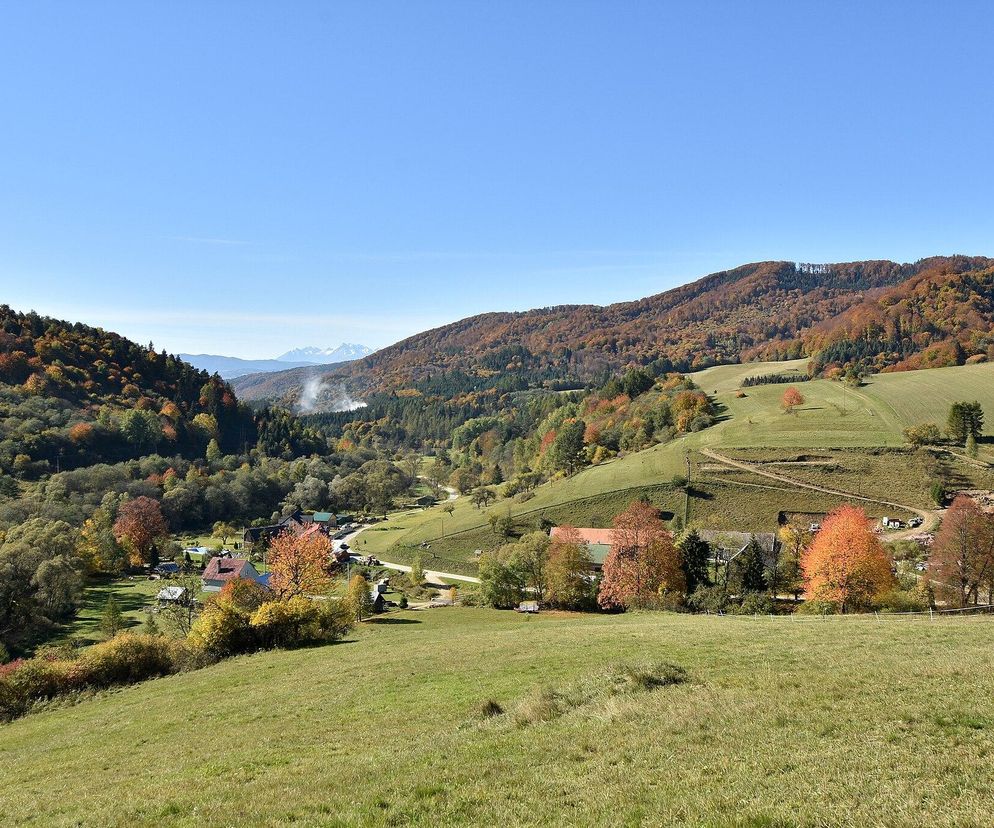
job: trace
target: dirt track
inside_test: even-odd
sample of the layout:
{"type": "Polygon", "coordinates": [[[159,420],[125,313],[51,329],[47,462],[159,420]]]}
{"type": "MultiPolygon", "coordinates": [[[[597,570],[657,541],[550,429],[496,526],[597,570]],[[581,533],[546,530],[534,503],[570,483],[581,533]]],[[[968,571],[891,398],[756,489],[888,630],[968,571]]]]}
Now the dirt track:
{"type": "Polygon", "coordinates": [[[707,457],[720,463],[793,486],[859,501],[877,503],[915,513],[923,519],[922,526],[887,534],[880,538],[888,543],[909,539],[925,533],[932,532],[938,525],[941,512],[937,510],[927,510],[905,504],[859,495],[841,490],[803,482],[782,474],[770,471],[758,465],[728,457],[708,448],[702,448],[701,452],[707,457]]]}

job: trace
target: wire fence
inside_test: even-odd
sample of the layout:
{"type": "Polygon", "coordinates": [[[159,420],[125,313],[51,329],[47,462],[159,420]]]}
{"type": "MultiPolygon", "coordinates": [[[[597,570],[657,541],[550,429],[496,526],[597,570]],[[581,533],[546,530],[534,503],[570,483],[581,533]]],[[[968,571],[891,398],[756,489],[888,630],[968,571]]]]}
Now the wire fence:
{"type": "Polygon", "coordinates": [[[934,621],[941,620],[986,617],[994,616],[994,605],[989,604],[959,608],[937,609],[923,611],[901,612],[876,612],[836,614],[816,614],[794,613],[774,615],[768,614],[707,613],[705,614],[731,619],[754,620],[784,620],[790,622],[820,622],[830,619],[847,619],[868,622],[882,621],[923,620],[934,621]]]}

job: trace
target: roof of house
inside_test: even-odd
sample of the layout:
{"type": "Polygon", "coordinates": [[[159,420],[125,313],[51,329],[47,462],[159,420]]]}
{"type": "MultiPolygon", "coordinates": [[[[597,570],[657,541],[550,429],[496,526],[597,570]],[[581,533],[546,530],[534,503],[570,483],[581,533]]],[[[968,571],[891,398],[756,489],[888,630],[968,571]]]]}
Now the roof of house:
{"type": "MultiPolygon", "coordinates": [[[[583,542],[589,545],[604,545],[610,547],[613,543],[613,529],[585,528],[575,528],[575,530],[580,536],[583,542]]],[[[561,526],[556,526],[551,529],[550,536],[553,540],[563,537],[569,527],[561,526]]]]}
{"type": "MultiPolygon", "coordinates": [[[[215,557],[210,562],[205,569],[202,576],[203,581],[225,581],[240,577],[247,577],[242,574],[247,567],[251,573],[256,573],[248,559],[225,558],[215,557]]],[[[255,574],[250,577],[255,578],[255,574]]]]}
{"type": "Polygon", "coordinates": [[[170,586],[162,589],[157,595],[157,600],[170,601],[177,601],[183,598],[186,593],[186,589],[178,586],[170,586]]]}
{"type": "Polygon", "coordinates": [[[312,518],[314,522],[320,522],[324,523],[329,522],[333,520],[334,516],[331,512],[314,512],[312,518]]]}
{"type": "Polygon", "coordinates": [[[748,545],[754,537],[764,552],[770,552],[774,551],[777,538],[774,533],[751,533],[735,531],[707,530],[699,530],[698,535],[710,544],[729,551],[738,551],[748,545]]]}

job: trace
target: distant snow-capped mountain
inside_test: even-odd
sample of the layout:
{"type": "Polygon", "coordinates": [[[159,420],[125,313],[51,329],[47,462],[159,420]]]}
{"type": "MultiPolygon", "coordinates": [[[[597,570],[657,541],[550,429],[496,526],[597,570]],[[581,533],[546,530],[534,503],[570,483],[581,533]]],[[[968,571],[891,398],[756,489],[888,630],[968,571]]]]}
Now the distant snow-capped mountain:
{"type": "Polygon", "coordinates": [[[360,344],[344,343],[336,348],[326,348],[308,347],[292,350],[274,359],[262,360],[248,360],[220,355],[204,354],[179,354],[180,357],[199,369],[219,374],[221,378],[228,380],[256,373],[271,373],[297,368],[338,363],[357,359],[372,353],[372,349],[360,344]]]}
{"type": "Polygon", "coordinates": [[[292,363],[331,364],[358,359],[372,353],[372,349],[364,345],[351,343],[344,343],[334,348],[321,348],[310,346],[291,350],[277,357],[276,361],[292,363]]]}

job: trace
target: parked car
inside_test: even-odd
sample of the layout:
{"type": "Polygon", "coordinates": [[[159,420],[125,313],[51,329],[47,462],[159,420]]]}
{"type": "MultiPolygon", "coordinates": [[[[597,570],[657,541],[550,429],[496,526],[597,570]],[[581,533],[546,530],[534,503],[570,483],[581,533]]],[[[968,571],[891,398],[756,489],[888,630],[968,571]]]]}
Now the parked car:
{"type": "Polygon", "coordinates": [[[908,520],[908,526],[911,528],[916,528],[922,526],[924,521],[921,517],[916,517],[908,520]]]}

